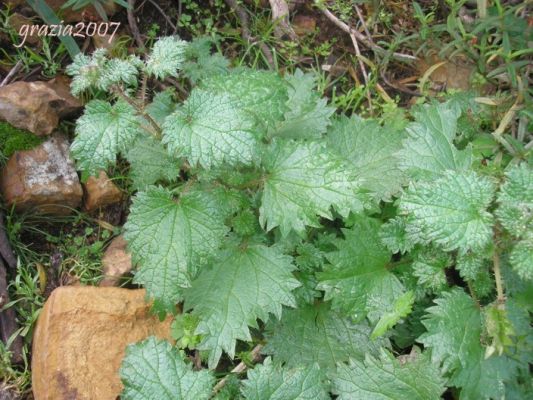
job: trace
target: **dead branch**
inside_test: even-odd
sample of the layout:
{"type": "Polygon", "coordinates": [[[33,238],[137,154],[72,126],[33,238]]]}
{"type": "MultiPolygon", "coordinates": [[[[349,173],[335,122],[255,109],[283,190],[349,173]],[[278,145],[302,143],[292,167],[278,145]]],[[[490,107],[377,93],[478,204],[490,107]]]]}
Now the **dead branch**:
{"type": "Polygon", "coordinates": [[[18,328],[16,320],[16,316],[13,308],[12,307],[2,310],[2,307],[9,302],[9,296],[7,286],[7,273],[5,265],[0,257],[0,340],[7,346],[11,342],[8,349],[11,353],[11,359],[13,363],[20,363],[23,361],[22,350],[23,345],[21,337],[17,335],[15,338],[12,338],[18,328]]]}
{"type": "Polygon", "coordinates": [[[274,32],[275,36],[280,39],[286,36],[292,40],[297,40],[297,36],[289,22],[289,8],[285,0],[269,0],[272,12],[272,19],[275,25],[274,32]]]}
{"type": "Polygon", "coordinates": [[[128,0],[128,4],[129,6],[127,10],[127,17],[129,26],[133,36],[140,50],[144,50],[145,48],[136,20],[134,13],[135,0],[128,0]]]}
{"type": "MultiPolygon", "coordinates": [[[[373,51],[382,55],[385,55],[389,52],[378,45],[368,39],[362,34],[357,30],[352,28],[338,18],[325,7],[321,7],[321,12],[332,22],[338,27],[342,30],[350,35],[354,35],[357,40],[373,51]]],[[[397,52],[390,53],[391,57],[399,61],[410,62],[418,60],[418,58],[414,56],[397,52]]]]}

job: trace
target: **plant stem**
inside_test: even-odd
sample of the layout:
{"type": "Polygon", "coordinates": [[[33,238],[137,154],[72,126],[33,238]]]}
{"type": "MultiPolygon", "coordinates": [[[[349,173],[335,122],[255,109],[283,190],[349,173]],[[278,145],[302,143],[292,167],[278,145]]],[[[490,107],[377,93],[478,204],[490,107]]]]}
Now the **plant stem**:
{"type": "MultiPolygon", "coordinates": [[[[503,305],[505,302],[505,296],[503,286],[503,280],[501,275],[500,262],[500,256],[496,247],[493,253],[493,267],[495,279],[497,294],[497,302],[503,305]]],[[[496,232],[495,235],[496,237],[496,232]]]]}
{"type": "Polygon", "coordinates": [[[144,107],[135,102],[132,98],[128,97],[120,88],[115,86],[112,90],[116,94],[134,108],[137,112],[139,114],[146,119],[153,129],[153,133],[151,130],[150,133],[157,139],[161,139],[161,129],[157,123],[153,119],[144,109],[144,107]]]}

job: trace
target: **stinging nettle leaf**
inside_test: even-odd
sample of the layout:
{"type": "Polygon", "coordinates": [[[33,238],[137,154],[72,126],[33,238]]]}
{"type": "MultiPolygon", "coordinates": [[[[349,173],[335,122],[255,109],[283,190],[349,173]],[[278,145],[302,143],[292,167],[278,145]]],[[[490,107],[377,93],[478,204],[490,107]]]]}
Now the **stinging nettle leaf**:
{"type": "Polygon", "coordinates": [[[447,287],[447,279],[444,270],[451,265],[452,260],[449,254],[442,251],[431,246],[427,247],[416,253],[412,266],[412,270],[413,276],[417,278],[418,284],[421,288],[428,290],[430,292],[437,292],[447,287]]]}
{"type": "Polygon", "coordinates": [[[144,341],[127,347],[125,356],[120,369],[120,375],[124,388],[120,399],[129,400],[144,400],[148,399],[159,400],[206,400],[210,398],[215,380],[207,370],[193,371],[191,365],[185,362],[177,349],[167,342],[159,340],[152,336],[144,341]]]}
{"type": "Polygon", "coordinates": [[[371,335],[371,339],[374,339],[383,335],[390,329],[400,321],[400,319],[404,318],[412,312],[412,307],[415,300],[414,292],[409,291],[398,297],[393,306],[393,310],[384,314],[380,319],[373,330],[371,335]]]}
{"type": "Polygon", "coordinates": [[[362,181],[361,187],[369,191],[377,201],[383,200],[390,201],[391,196],[399,192],[405,180],[405,175],[398,165],[399,160],[396,154],[401,148],[401,143],[404,136],[403,132],[393,131],[388,131],[374,120],[364,120],[358,117],[350,118],[343,116],[334,120],[332,125],[328,131],[327,137],[328,145],[345,160],[348,167],[355,170],[355,174],[362,181]]]}
{"type": "Polygon", "coordinates": [[[149,75],[153,75],[159,79],[163,79],[169,76],[177,77],[180,68],[185,60],[185,53],[188,46],[188,43],[176,37],[171,36],[158,39],[154,44],[145,66],[146,71],[149,75]]]}
{"type": "Polygon", "coordinates": [[[525,163],[513,167],[505,173],[506,179],[505,183],[501,187],[497,198],[499,205],[496,214],[502,225],[515,237],[519,237],[525,234],[533,232],[533,168],[525,163]]]}
{"type": "Polygon", "coordinates": [[[324,381],[324,377],[320,370],[319,366],[315,364],[305,367],[293,368],[291,369],[274,365],[270,357],[267,357],[263,364],[258,365],[253,369],[248,371],[248,377],[243,382],[242,392],[246,400],[329,400],[330,398],[324,381]]]}
{"type": "Polygon", "coordinates": [[[256,138],[253,132],[253,122],[249,114],[242,110],[238,102],[226,94],[216,94],[200,89],[194,89],[184,103],[172,114],[168,116],[163,124],[163,142],[167,147],[170,153],[178,157],[186,157],[193,166],[200,164],[203,168],[208,168],[220,166],[224,163],[233,164],[250,164],[253,160],[256,148],[256,138]]]}
{"type": "Polygon", "coordinates": [[[363,207],[362,195],[358,194],[359,183],[350,172],[343,167],[342,162],[329,153],[321,143],[314,142],[300,143],[277,141],[272,146],[262,160],[267,172],[265,180],[260,213],[260,221],[267,231],[279,226],[283,236],[287,236],[292,229],[299,234],[305,232],[305,226],[319,226],[319,217],[332,219],[332,208],[345,217],[352,211],[362,211],[363,207]]]}
{"type": "Polygon", "coordinates": [[[518,242],[513,248],[510,255],[509,260],[510,263],[515,272],[523,279],[526,280],[533,281],[533,234],[532,236],[518,242]]]}
{"type": "Polygon", "coordinates": [[[127,152],[126,157],[131,166],[130,176],[133,181],[133,187],[136,189],[142,189],[149,185],[153,184],[160,180],[172,181],[179,176],[181,163],[180,161],[170,156],[165,148],[160,142],[153,138],[145,135],[138,137],[131,149],[127,152]]]}
{"type": "Polygon", "coordinates": [[[516,367],[506,358],[493,356],[485,360],[485,350],[481,343],[481,314],[471,297],[458,288],[454,288],[449,292],[443,292],[440,298],[435,300],[436,305],[427,309],[428,314],[422,322],[428,331],[420,336],[418,341],[431,351],[433,363],[443,364],[443,371],[450,375],[450,385],[462,388],[460,399],[467,400],[501,398],[505,387],[504,382],[513,372],[516,367]]]}
{"type": "Polygon", "coordinates": [[[288,367],[309,366],[317,363],[324,372],[335,371],[337,363],[348,361],[350,358],[357,359],[363,359],[366,353],[377,355],[381,347],[389,347],[390,345],[387,339],[381,338],[370,340],[371,329],[366,322],[355,323],[350,319],[332,310],[327,302],[314,305],[303,305],[296,309],[284,310],[281,321],[270,321],[267,327],[267,343],[263,351],[266,354],[272,355],[275,363],[285,363],[288,367]]]}
{"type": "Polygon", "coordinates": [[[209,351],[209,368],[215,368],[223,351],[234,357],[236,340],[251,341],[249,326],[257,328],[257,318],[266,321],[271,313],[280,319],[283,306],[296,306],[295,299],[291,291],[301,284],[290,274],[295,268],[290,257],[282,254],[278,248],[259,245],[251,245],[243,249],[232,248],[218,255],[211,268],[204,268],[185,295],[185,309],[193,309],[192,313],[201,319],[195,333],[203,335],[203,340],[197,348],[209,351]]]}
{"type": "Polygon", "coordinates": [[[134,282],[142,284],[146,287],[148,296],[156,300],[156,306],[168,311],[172,311],[176,303],[182,299],[183,289],[189,287],[198,266],[217,250],[228,230],[224,225],[224,214],[216,198],[208,193],[192,189],[181,195],[179,199],[173,199],[171,192],[160,187],[148,187],[145,192],[140,192],[134,197],[127,223],[125,225],[125,237],[134,262],[140,266],[134,277],[134,282]]]}
{"type": "Polygon", "coordinates": [[[493,182],[470,171],[466,172],[446,171],[442,177],[432,182],[426,182],[412,183],[400,200],[399,212],[408,216],[407,230],[414,230],[423,241],[431,241],[442,246],[445,251],[458,250],[462,253],[471,250],[481,250],[488,244],[492,236],[493,217],[487,210],[493,199],[495,188],[493,182]]]}
{"type": "Polygon", "coordinates": [[[260,124],[264,124],[266,128],[270,127],[276,122],[282,119],[284,113],[287,109],[286,103],[288,99],[286,82],[275,72],[246,69],[242,69],[225,76],[218,76],[202,81],[201,87],[213,93],[227,94],[234,98],[241,108],[245,110],[253,116],[260,124]]]}
{"type": "Polygon", "coordinates": [[[432,180],[438,177],[447,170],[454,170],[461,171],[466,170],[470,167],[472,159],[471,148],[460,151],[453,144],[457,127],[457,120],[460,114],[458,108],[449,103],[424,105],[418,112],[414,113],[416,121],[407,127],[408,138],[403,141],[403,148],[398,154],[400,161],[400,167],[408,173],[414,179],[432,180]]]}
{"type": "Polygon", "coordinates": [[[395,400],[438,400],[445,390],[444,381],[438,369],[425,354],[416,354],[414,360],[409,360],[403,363],[394,358],[389,352],[382,350],[379,358],[375,358],[369,355],[366,356],[364,361],[352,360],[347,364],[339,364],[337,372],[332,375],[333,393],[338,395],[338,400],[382,400],[386,399],[395,400]]]}
{"type": "Polygon", "coordinates": [[[177,105],[174,101],[174,90],[170,89],[167,89],[163,91],[156,94],[153,99],[151,103],[146,106],[146,111],[150,116],[158,125],[162,125],[166,117],[173,113],[176,109],[177,105]]]}
{"type": "Polygon", "coordinates": [[[325,267],[323,272],[318,274],[319,283],[318,288],[325,291],[325,300],[331,300],[334,308],[338,309],[354,318],[360,319],[368,315],[369,321],[376,322],[386,313],[392,310],[394,302],[403,294],[403,286],[396,276],[389,271],[386,266],[390,262],[391,254],[379,240],[380,222],[376,219],[364,216],[358,216],[352,228],[343,230],[345,240],[336,240],[335,245],[339,251],[327,254],[330,265],[325,267]]]}
{"type": "Polygon", "coordinates": [[[407,228],[407,218],[398,216],[391,219],[381,226],[379,236],[382,242],[391,253],[406,253],[413,249],[417,242],[412,237],[406,230],[407,228]]]}
{"type": "Polygon", "coordinates": [[[288,109],[284,114],[284,120],[278,124],[272,133],[275,136],[298,139],[317,139],[323,136],[331,122],[330,118],[335,111],[335,108],[327,104],[327,100],[321,97],[319,93],[315,90],[316,82],[316,77],[311,74],[305,74],[299,69],[292,75],[287,75],[285,78],[289,85],[287,105],[288,109]]]}
{"type": "Polygon", "coordinates": [[[187,48],[185,56],[186,60],[182,66],[182,74],[186,77],[194,84],[203,79],[212,77],[218,75],[226,75],[230,72],[228,68],[230,63],[222,54],[218,53],[212,54],[211,50],[212,46],[218,42],[218,38],[208,36],[194,38],[187,48]]]}
{"type": "Polygon", "coordinates": [[[77,159],[79,169],[94,175],[100,170],[104,170],[111,164],[115,162],[117,153],[126,151],[131,145],[141,130],[139,119],[132,107],[125,102],[118,101],[113,105],[107,102],[99,100],[93,100],[86,105],[84,113],[77,121],[76,128],[76,136],[71,146],[72,155],[77,159]]]}

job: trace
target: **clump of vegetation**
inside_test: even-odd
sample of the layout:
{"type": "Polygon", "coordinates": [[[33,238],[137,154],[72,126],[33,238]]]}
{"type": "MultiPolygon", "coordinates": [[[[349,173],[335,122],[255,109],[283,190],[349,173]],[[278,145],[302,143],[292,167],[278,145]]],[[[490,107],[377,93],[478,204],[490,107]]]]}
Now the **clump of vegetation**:
{"type": "Polygon", "coordinates": [[[175,313],[180,302],[184,312],[172,326],[178,346],[151,338],[129,348],[121,369],[125,400],[143,397],[207,399],[222,388],[228,380],[216,381],[213,370],[225,371],[236,355],[249,367],[261,353],[269,357],[249,371],[245,380],[230,383],[244,399],[269,398],[271,392],[283,393],[280,398],[295,398],[311,393],[314,398],[371,398],[376,392],[392,398],[437,399],[447,390],[457,391],[463,399],[499,397],[530,392],[529,367],[533,332],[528,323],[533,266],[533,170],[529,164],[530,151],[510,152],[496,136],[490,149],[477,141],[482,129],[468,129],[461,115],[475,112],[477,104],[467,95],[416,106],[408,122],[392,109],[394,119],[382,121],[337,115],[334,108],[316,89],[316,78],[297,69],[282,76],[274,72],[244,68],[210,68],[216,56],[189,60],[191,44],[173,36],[157,40],[147,58],[110,59],[103,50],[77,57],[69,68],[74,94],[108,91],[111,100],[92,99],[76,124],[76,134],[71,149],[81,171],[94,174],[115,164],[118,153],[129,161],[135,192],[124,233],[137,268],[133,282],[143,285],[161,317],[175,313]],[[169,78],[189,79],[190,93],[184,98],[169,90],[151,94],[141,82],[169,78]],[[154,363],[171,363],[175,368],[161,372],[154,363]],[[397,352],[404,353],[404,362],[395,357],[397,352]],[[187,355],[196,359],[194,371],[187,355]],[[171,394],[163,388],[182,390],[171,394]]]}
{"type": "Polygon", "coordinates": [[[27,131],[13,127],[12,125],[6,122],[0,121],[0,158],[3,163],[12,156],[15,151],[28,150],[37,146],[43,142],[43,138],[37,136],[27,131]]]}

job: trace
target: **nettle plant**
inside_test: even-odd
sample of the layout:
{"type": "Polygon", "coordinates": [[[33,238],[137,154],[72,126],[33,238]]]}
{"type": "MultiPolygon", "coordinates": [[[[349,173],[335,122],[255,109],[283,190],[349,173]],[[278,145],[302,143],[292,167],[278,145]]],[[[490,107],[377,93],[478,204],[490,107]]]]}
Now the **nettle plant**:
{"type": "Polygon", "coordinates": [[[78,120],[71,150],[83,172],[91,175],[114,164],[119,153],[130,163],[134,194],[124,234],[137,267],[134,281],[144,286],[157,313],[177,315],[173,327],[176,345],[152,338],[129,347],[121,368],[125,399],[353,399],[439,399],[447,389],[460,399],[525,399],[532,389],[528,363],[533,361],[530,316],[533,294],[533,172],[526,159],[508,157],[490,137],[471,132],[472,103],[466,95],[417,107],[411,121],[380,122],[335,114],[335,110],[315,89],[315,78],[298,70],[288,74],[242,68],[230,69],[223,57],[210,54],[210,43],[202,39],[189,43],[168,36],[157,41],[145,59],[109,59],[102,49],[90,56],[80,55],[69,68],[73,92],[112,100],[91,100],[78,120]],[[187,95],[166,90],[150,96],[147,87],[171,77],[192,88],[187,95]],[[236,354],[250,366],[245,377],[215,382],[231,368],[236,354]],[[265,356],[260,364],[252,366],[251,347],[265,356]],[[175,314],[179,302],[184,313],[175,314]]]}

